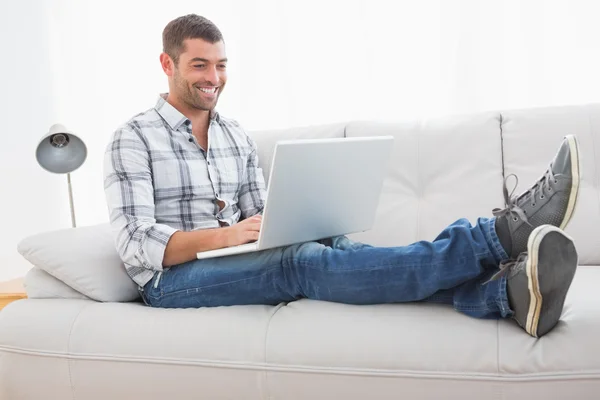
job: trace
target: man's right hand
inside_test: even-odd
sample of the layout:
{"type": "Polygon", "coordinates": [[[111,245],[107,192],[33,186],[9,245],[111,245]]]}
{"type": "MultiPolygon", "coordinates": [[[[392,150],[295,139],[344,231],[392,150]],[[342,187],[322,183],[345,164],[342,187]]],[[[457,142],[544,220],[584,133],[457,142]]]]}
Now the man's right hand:
{"type": "Polygon", "coordinates": [[[258,240],[259,233],[262,220],[262,215],[256,215],[240,222],[232,226],[220,228],[201,229],[189,232],[177,231],[172,235],[166,247],[163,259],[163,267],[168,267],[190,261],[196,259],[197,252],[211,250],[240,245],[258,240]]]}
{"type": "Polygon", "coordinates": [[[259,236],[262,219],[262,215],[255,215],[229,227],[223,228],[227,232],[226,237],[226,247],[236,246],[257,241],[259,236]]]}

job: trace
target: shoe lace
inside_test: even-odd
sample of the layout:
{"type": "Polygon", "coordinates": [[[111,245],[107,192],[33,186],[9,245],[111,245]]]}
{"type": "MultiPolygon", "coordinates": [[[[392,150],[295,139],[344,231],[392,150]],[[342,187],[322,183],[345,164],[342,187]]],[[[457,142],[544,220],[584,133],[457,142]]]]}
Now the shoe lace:
{"type": "Polygon", "coordinates": [[[523,252],[515,259],[510,259],[502,261],[499,266],[499,271],[495,273],[492,277],[482,284],[484,285],[492,281],[498,280],[503,276],[509,275],[506,277],[509,278],[513,276],[523,269],[527,258],[528,254],[527,252],[523,252]]]}
{"type": "Polygon", "coordinates": [[[499,217],[508,215],[516,221],[517,217],[526,223],[531,226],[526,215],[526,213],[519,205],[522,199],[532,198],[532,206],[535,207],[535,202],[538,197],[538,192],[540,195],[540,199],[544,199],[544,192],[552,190],[550,183],[553,180],[556,184],[556,179],[552,172],[552,163],[544,174],[531,188],[518,196],[513,196],[514,193],[518,185],[518,178],[515,174],[511,174],[506,177],[503,182],[503,193],[505,204],[505,209],[496,208],[492,210],[494,216],[499,217]],[[515,184],[510,194],[508,193],[507,182],[510,177],[515,177],[515,184]]]}

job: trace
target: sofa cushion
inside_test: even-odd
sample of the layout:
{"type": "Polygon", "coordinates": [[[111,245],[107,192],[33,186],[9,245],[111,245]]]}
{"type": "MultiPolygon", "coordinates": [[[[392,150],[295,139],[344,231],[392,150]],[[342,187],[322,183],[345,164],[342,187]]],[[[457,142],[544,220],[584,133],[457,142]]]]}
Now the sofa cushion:
{"type": "Polygon", "coordinates": [[[501,145],[498,113],[489,112],[473,115],[452,116],[416,122],[354,122],[347,125],[346,137],[378,136],[391,135],[395,138],[389,168],[384,183],[373,229],[367,232],[350,235],[354,240],[380,246],[394,246],[405,245],[421,240],[433,240],[447,226],[460,218],[466,218],[473,222],[479,217],[492,217],[492,209],[503,206],[501,145]]]}
{"type": "Polygon", "coordinates": [[[77,291],[68,285],[54,277],[38,267],[34,267],[29,270],[24,279],[24,285],[28,298],[49,299],[53,298],[68,299],[79,299],[90,300],[88,297],[77,291]]]}
{"type": "Polygon", "coordinates": [[[191,309],[162,309],[146,307],[141,303],[103,303],[81,300],[27,299],[12,303],[0,313],[0,399],[64,399],[73,397],[79,399],[233,399],[256,400],[265,399],[264,373],[266,334],[271,319],[279,307],[267,306],[246,306],[191,309]],[[31,384],[32,377],[36,379],[36,384],[31,384]],[[52,396],[47,396],[50,387],[52,396]]]}
{"type": "Polygon", "coordinates": [[[600,382],[600,346],[597,339],[600,334],[600,292],[596,289],[600,283],[600,268],[596,266],[578,268],[558,326],[540,339],[532,338],[512,320],[479,320],[460,314],[448,306],[418,303],[365,306],[354,306],[305,300],[292,303],[278,311],[269,327],[266,353],[269,364],[280,366],[280,370],[271,372],[269,398],[294,400],[307,399],[425,399],[459,398],[470,399],[597,399],[600,382]]]}
{"type": "Polygon", "coordinates": [[[129,277],[116,250],[109,223],[91,226],[81,227],[41,233],[26,238],[19,243],[18,252],[34,265],[84,295],[94,300],[106,302],[123,302],[135,300],[139,297],[137,286],[129,277]]]}
{"type": "Polygon", "coordinates": [[[600,349],[597,338],[600,334],[600,266],[579,268],[572,285],[559,326],[540,339],[531,338],[512,320],[478,320],[458,313],[449,306],[419,303],[359,306],[302,300],[279,306],[241,306],[188,309],[156,309],[133,303],[102,303],[79,300],[52,300],[26,299],[11,303],[0,314],[0,397],[32,399],[44,398],[42,390],[49,387],[62,398],[93,399],[176,399],[193,397],[211,399],[256,399],[323,400],[480,398],[485,399],[596,399],[600,384],[600,349]],[[33,376],[51,384],[30,385],[33,376]]]}

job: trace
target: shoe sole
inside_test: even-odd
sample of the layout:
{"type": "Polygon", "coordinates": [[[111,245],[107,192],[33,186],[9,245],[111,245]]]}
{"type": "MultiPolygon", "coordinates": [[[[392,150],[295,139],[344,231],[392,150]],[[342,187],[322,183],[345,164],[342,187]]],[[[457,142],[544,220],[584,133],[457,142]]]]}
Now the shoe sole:
{"type": "Polygon", "coordinates": [[[569,222],[574,212],[577,202],[581,176],[581,160],[579,152],[579,144],[577,138],[573,135],[569,135],[565,137],[568,141],[570,150],[571,164],[572,184],[566,212],[562,222],[559,227],[561,229],[565,229],[569,222]]]}
{"type": "MultiPolygon", "coordinates": [[[[528,258],[526,264],[526,271],[528,282],[528,287],[530,294],[530,302],[525,329],[533,337],[538,337],[538,328],[540,324],[540,317],[544,302],[543,303],[542,291],[540,288],[538,264],[540,259],[538,258],[540,245],[547,234],[553,232],[557,232],[572,242],[572,238],[557,227],[550,225],[543,225],[534,229],[528,239],[528,258]]],[[[562,300],[559,306],[549,317],[558,321],[570,282],[568,285],[564,285],[564,280],[568,279],[572,280],[578,263],[570,268],[566,267],[560,270],[561,276],[553,280],[553,282],[563,282],[563,290],[558,295],[562,300]]],[[[546,293],[550,292],[549,288],[544,288],[546,293]]]]}

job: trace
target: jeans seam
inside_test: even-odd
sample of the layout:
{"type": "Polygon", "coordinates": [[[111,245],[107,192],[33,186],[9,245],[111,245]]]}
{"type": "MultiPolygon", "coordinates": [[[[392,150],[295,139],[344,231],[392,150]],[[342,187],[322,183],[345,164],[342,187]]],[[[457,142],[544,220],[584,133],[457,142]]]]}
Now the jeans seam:
{"type": "Polygon", "coordinates": [[[502,312],[502,316],[504,317],[512,314],[512,309],[511,311],[510,305],[508,301],[507,290],[507,279],[504,275],[500,280],[499,287],[500,285],[498,301],[502,312]]]}
{"type": "Polygon", "coordinates": [[[161,293],[160,297],[154,299],[163,299],[172,296],[185,293],[187,294],[191,291],[195,291],[208,289],[226,285],[243,282],[262,277],[265,275],[278,268],[277,264],[272,264],[276,267],[269,266],[262,274],[242,279],[235,280],[206,286],[199,286],[186,289],[183,289],[171,292],[164,292],[164,288],[161,288],[161,293]]]}
{"type": "MultiPolygon", "coordinates": [[[[379,264],[375,266],[366,267],[366,268],[347,270],[328,270],[331,272],[342,273],[355,272],[359,272],[372,270],[375,268],[382,268],[397,267],[398,264],[389,263],[387,264],[379,264]]],[[[315,270],[323,270],[323,268],[313,265],[306,261],[302,260],[297,257],[293,257],[293,263],[297,265],[315,270]]],[[[423,264],[414,264],[404,265],[403,263],[402,267],[414,269],[423,267],[423,264]]],[[[449,261],[438,261],[440,262],[429,263],[425,263],[429,266],[436,266],[443,265],[449,261]]],[[[460,257],[455,262],[467,261],[471,258],[467,257],[460,257]]],[[[480,255],[475,253],[474,257],[475,261],[480,255]]],[[[489,251],[485,253],[481,253],[488,255],[489,251]]]]}
{"type": "Polygon", "coordinates": [[[489,218],[488,225],[486,235],[486,239],[491,246],[493,253],[494,258],[496,258],[498,262],[509,258],[509,256],[506,252],[499,240],[495,231],[495,224],[497,217],[489,218]]]}
{"type": "Polygon", "coordinates": [[[138,285],[138,292],[142,300],[146,306],[150,306],[150,305],[146,299],[146,295],[144,290],[143,287],[139,287],[138,285]]]}
{"type": "Polygon", "coordinates": [[[459,308],[460,310],[479,311],[496,311],[497,307],[498,306],[496,302],[485,303],[485,306],[475,306],[464,304],[466,303],[455,302],[454,304],[456,308],[459,308]],[[491,306],[496,306],[494,307],[489,307],[491,306]]]}

